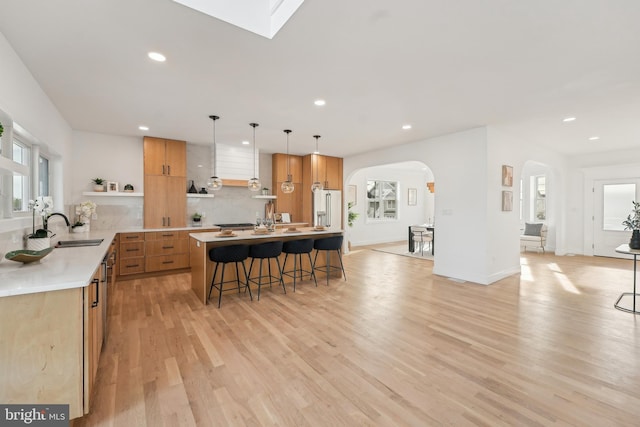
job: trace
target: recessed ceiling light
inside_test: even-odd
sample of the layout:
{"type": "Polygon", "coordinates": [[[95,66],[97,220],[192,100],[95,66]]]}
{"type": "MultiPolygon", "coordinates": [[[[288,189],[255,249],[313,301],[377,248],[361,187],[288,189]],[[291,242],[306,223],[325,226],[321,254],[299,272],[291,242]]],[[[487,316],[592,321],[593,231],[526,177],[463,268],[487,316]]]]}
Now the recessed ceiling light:
{"type": "Polygon", "coordinates": [[[242,144],[244,145],[248,145],[251,143],[248,141],[242,141],[242,144]]]}
{"type": "Polygon", "coordinates": [[[166,57],[162,54],[157,52],[149,52],[148,55],[149,58],[155,61],[161,62],[165,62],[166,61],[166,57]]]}
{"type": "Polygon", "coordinates": [[[322,106],[326,105],[326,101],[322,99],[318,99],[314,101],[314,104],[317,106],[322,106]]]}
{"type": "Polygon", "coordinates": [[[141,125],[141,126],[138,127],[138,129],[144,131],[148,131],[149,129],[149,127],[141,125]]]}
{"type": "Polygon", "coordinates": [[[576,120],[576,117],[567,117],[563,119],[563,122],[571,122],[576,120]]]}
{"type": "Polygon", "coordinates": [[[202,164],[198,164],[197,166],[198,168],[202,168],[204,166],[202,164]]]}
{"type": "Polygon", "coordinates": [[[403,131],[404,130],[408,130],[412,128],[413,127],[409,124],[406,124],[402,126],[403,131]]]}
{"type": "Polygon", "coordinates": [[[593,141],[598,140],[601,138],[598,136],[591,136],[593,137],[589,137],[588,140],[593,141]]]}

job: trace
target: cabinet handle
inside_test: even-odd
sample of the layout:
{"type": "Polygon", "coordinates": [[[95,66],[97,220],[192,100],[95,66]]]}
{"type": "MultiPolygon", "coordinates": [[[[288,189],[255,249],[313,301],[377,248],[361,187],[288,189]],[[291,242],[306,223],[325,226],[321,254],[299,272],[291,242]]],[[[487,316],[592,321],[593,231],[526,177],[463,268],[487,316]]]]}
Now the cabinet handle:
{"type": "Polygon", "coordinates": [[[139,249],[126,249],[126,252],[135,252],[139,251],[139,249]]]}
{"type": "Polygon", "coordinates": [[[137,239],[140,237],[137,235],[133,235],[135,236],[127,236],[124,238],[129,239],[137,239]]]}
{"type": "Polygon", "coordinates": [[[162,249],[172,249],[175,247],[173,246],[163,246],[162,249]]]}
{"type": "Polygon", "coordinates": [[[162,175],[165,175],[165,166],[163,163],[162,168],[162,175]]]}
{"type": "Polygon", "coordinates": [[[170,165],[167,165],[167,175],[171,175],[170,169],[170,165]]]}
{"type": "Polygon", "coordinates": [[[175,235],[172,233],[168,234],[162,234],[162,237],[172,237],[175,235]]]}
{"type": "Polygon", "coordinates": [[[170,264],[174,263],[174,261],[163,261],[162,264],[170,264]]]}
{"type": "Polygon", "coordinates": [[[170,217],[167,217],[167,226],[171,226],[171,224],[170,217]]]}
{"type": "Polygon", "coordinates": [[[99,303],[99,287],[100,283],[99,279],[93,279],[92,282],[93,283],[96,285],[95,290],[95,298],[91,306],[93,308],[97,307],[99,303]]]}
{"type": "Polygon", "coordinates": [[[126,267],[129,268],[138,267],[141,265],[139,264],[127,264],[126,267]]]}
{"type": "Polygon", "coordinates": [[[162,225],[164,228],[165,224],[165,217],[162,217],[162,225]]]}

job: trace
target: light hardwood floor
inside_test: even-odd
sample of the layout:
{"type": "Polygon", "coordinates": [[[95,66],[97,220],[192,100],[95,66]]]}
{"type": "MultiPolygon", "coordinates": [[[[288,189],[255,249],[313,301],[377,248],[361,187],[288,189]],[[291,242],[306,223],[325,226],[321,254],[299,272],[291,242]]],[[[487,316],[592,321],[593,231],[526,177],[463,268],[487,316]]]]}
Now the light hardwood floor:
{"type": "Polygon", "coordinates": [[[523,273],[488,286],[457,282],[433,275],[430,261],[357,248],[345,258],[348,281],[333,279],[328,287],[319,277],[317,289],[307,281],[283,295],[281,289],[263,290],[260,302],[234,292],[223,295],[222,307],[200,305],[190,289],[188,274],[121,282],[111,289],[108,339],[101,358],[92,413],[74,423],[78,426],[346,426],[361,425],[406,426],[470,425],[493,426],[636,426],[640,424],[640,317],[612,308],[620,293],[632,290],[632,261],[589,257],[560,257],[532,253],[522,254],[523,273]]]}

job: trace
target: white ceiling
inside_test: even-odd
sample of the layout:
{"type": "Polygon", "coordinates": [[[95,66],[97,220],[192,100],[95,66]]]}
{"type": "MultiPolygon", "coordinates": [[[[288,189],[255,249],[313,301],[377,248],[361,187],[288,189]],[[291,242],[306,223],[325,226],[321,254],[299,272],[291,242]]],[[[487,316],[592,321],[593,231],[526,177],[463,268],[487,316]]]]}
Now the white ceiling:
{"type": "Polygon", "coordinates": [[[0,29],[73,129],[121,135],[152,135],[204,143],[211,143],[211,114],[218,114],[218,143],[235,143],[252,137],[250,122],[258,122],[256,143],[263,152],[285,151],[285,128],[291,128],[291,153],[305,154],[314,150],[313,134],[320,134],[321,152],[339,156],[410,142],[483,125],[503,126],[536,144],[546,145],[567,154],[640,147],[640,3],[636,0],[457,0],[453,1],[431,0],[306,0],[274,38],[270,40],[168,0],[67,0],[45,1],[3,0],[0,15],[0,29]],[[147,51],[159,51],[169,58],[163,64],[147,59],[147,51]],[[569,114],[579,118],[568,125],[560,120],[569,114]],[[316,98],[326,99],[326,107],[313,106],[316,98]],[[408,132],[400,129],[405,122],[414,125],[408,132]],[[137,130],[141,124],[151,127],[149,133],[137,130]],[[601,137],[600,141],[587,141],[593,134],[601,137]]]}

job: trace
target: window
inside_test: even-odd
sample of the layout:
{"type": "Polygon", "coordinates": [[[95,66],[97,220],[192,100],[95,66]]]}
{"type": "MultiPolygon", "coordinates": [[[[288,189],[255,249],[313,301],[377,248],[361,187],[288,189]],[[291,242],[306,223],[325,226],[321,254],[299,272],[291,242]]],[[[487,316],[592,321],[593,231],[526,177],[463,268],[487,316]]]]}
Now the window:
{"type": "Polygon", "coordinates": [[[546,220],[546,176],[534,176],[534,198],[535,220],[546,220]]]}
{"type": "MultiPolygon", "coordinates": [[[[14,212],[23,212],[28,210],[28,203],[30,195],[29,188],[29,177],[22,175],[13,175],[13,195],[12,202],[14,212]]],[[[23,165],[28,166],[30,162],[30,147],[29,147],[18,139],[14,137],[13,144],[13,161],[23,165]]]]}
{"type": "Polygon", "coordinates": [[[49,160],[41,155],[40,154],[38,164],[38,196],[50,196],[49,179],[49,160]]]}
{"type": "Polygon", "coordinates": [[[367,181],[367,218],[372,219],[397,219],[397,182],[383,181],[367,181]]]}
{"type": "Polygon", "coordinates": [[[623,184],[603,184],[603,231],[622,231],[626,228],[622,225],[622,221],[626,219],[629,212],[630,200],[636,200],[636,185],[632,183],[627,183],[623,184]]]}
{"type": "Polygon", "coordinates": [[[524,186],[523,187],[523,182],[522,178],[519,182],[520,187],[519,196],[519,218],[522,222],[524,215],[524,196],[523,192],[524,186]]]}

